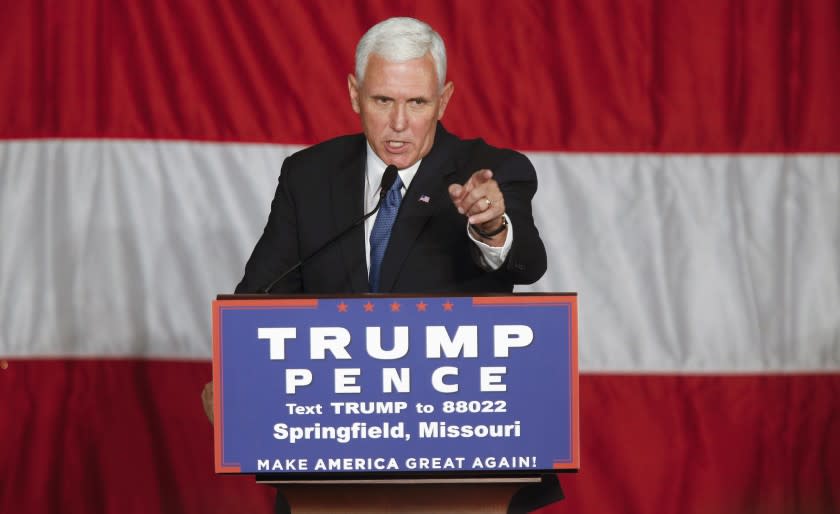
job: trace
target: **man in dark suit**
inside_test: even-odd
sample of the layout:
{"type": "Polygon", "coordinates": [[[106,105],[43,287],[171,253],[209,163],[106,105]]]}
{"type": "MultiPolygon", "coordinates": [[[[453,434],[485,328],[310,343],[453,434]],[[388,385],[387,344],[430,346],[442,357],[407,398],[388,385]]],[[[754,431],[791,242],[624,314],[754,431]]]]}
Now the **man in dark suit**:
{"type": "Polygon", "coordinates": [[[364,134],[340,137],[298,152],[284,161],[267,225],[247,264],[244,277],[236,289],[237,293],[262,292],[268,284],[376,205],[381,177],[388,164],[399,168],[401,202],[379,266],[371,261],[371,236],[376,225],[376,216],[313,256],[309,261],[272,287],[272,292],[310,293],[421,292],[510,292],[514,284],[535,282],[546,271],[546,252],[532,219],[531,200],[538,186],[534,168],[523,154],[489,146],[481,140],[464,141],[447,132],[440,123],[455,86],[445,82],[446,56],[441,37],[424,23],[408,18],[394,18],[374,26],[358,43],[355,74],[347,77],[352,107],[360,116],[364,134]],[[374,290],[372,277],[377,271],[379,279],[374,290]]]}
{"type": "MultiPolygon", "coordinates": [[[[536,190],[536,177],[530,162],[519,153],[493,148],[480,140],[462,141],[437,124],[432,149],[423,158],[403,197],[381,265],[379,292],[510,292],[515,283],[530,283],[538,279],[546,269],[545,249],[532,220],[530,201],[536,190]],[[450,198],[449,185],[463,183],[480,191],[478,198],[460,201],[465,211],[476,216],[478,229],[486,234],[502,228],[496,236],[484,237],[472,227],[468,230],[466,217],[458,212],[458,190],[467,188],[454,185],[455,199],[450,198]],[[480,245],[503,247],[506,239],[511,241],[506,257],[495,269],[484,261],[480,245]],[[483,169],[492,170],[492,178],[485,178],[484,172],[472,173],[483,169]],[[474,187],[471,182],[484,182],[474,187]]],[[[364,136],[360,134],[334,139],[297,153],[285,161],[267,225],[248,262],[245,275],[235,291],[242,293],[262,291],[270,282],[362,215],[364,210],[366,145],[364,136]]],[[[271,292],[340,293],[367,293],[370,289],[364,227],[360,225],[275,285],[271,292]]]]}
{"type": "MultiPolygon", "coordinates": [[[[284,161],[267,224],[247,264],[236,293],[306,293],[313,294],[391,292],[398,293],[511,292],[514,285],[537,281],[546,271],[546,252],[532,218],[531,201],[537,189],[536,171],[525,156],[511,150],[495,148],[480,140],[462,140],[446,131],[440,123],[455,86],[445,82],[446,56],[442,39],[429,25],[410,18],[392,18],[374,26],[362,37],[356,51],[356,73],[347,77],[351,106],[360,117],[364,133],[336,138],[295,153],[284,161]],[[380,211],[327,246],[323,244],[377,206],[383,174],[389,165],[396,166],[399,176],[380,211]]],[[[563,498],[555,477],[551,476],[540,486],[525,488],[518,493],[510,512],[525,512],[563,498]]],[[[209,383],[204,392],[205,408],[212,417],[212,390],[209,383]]],[[[283,496],[278,494],[275,512],[289,512],[283,496]]]]}

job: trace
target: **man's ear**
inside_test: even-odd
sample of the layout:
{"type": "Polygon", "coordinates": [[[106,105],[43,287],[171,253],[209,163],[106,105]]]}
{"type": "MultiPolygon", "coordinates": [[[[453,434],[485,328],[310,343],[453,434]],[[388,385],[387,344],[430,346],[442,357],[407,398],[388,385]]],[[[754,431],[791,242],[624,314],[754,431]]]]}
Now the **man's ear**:
{"type": "Polygon", "coordinates": [[[449,101],[454,92],[454,83],[450,81],[450,82],[445,85],[441,94],[441,97],[438,109],[437,118],[438,120],[442,119],[449,101]]]}
{"type": "Polygon", "coordinates": [[[348,88],[350,97],[351,105],[354,111],[358,114],[360,113],[359,92],[358,84],[354,75],[349,73],[348,78],[348,88]]]}

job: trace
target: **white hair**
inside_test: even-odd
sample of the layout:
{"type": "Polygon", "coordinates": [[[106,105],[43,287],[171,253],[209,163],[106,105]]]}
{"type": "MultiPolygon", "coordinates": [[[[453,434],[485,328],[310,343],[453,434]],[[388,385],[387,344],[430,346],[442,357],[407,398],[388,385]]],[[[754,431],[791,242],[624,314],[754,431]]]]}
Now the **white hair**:
{"type": "Polygon", "coordinates": [[[443,88],[446,75],[446,52],[444,43],[440,35],[427,24],[414,18],[402,17],[395,17],[383,21],[375,25],[364,34],[357,45],[355,57],[355,69],[356,79],[361,86],[370,55],[374,53],[391,62],[399,63],[422,57],[429,53],[434,61],[439,88],[443,88]]]}

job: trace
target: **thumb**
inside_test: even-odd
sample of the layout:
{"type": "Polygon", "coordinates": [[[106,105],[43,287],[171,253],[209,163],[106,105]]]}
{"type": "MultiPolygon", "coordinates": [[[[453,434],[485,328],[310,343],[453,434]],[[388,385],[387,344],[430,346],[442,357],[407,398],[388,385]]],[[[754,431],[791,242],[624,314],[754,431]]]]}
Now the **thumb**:
{"type": "Polygon", "coordinates": [[[451,184],[448,188],[449,195],[453,201],[458,199],[462,196],[464,188],[458,184],[451,184]]]}
{"type": "Polygon", "coordinates": [[[488,181],[493,178],[493,172],[488,169],[484,169],[478,171],[471,176],[470,180],[475,180],[475,182],[480,184],[488,181]]]}

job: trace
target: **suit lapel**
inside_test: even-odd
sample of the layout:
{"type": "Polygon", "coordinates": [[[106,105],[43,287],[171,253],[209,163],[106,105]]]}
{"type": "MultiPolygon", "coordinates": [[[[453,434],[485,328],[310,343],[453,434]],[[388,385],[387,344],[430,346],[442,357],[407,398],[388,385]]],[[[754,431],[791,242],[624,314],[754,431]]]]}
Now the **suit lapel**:
{"type": "Polygon", "coordinates": [[[456,167],[453,156],[455,138],[438,125],[434,146],[428,155],[424,158],[403,199],[397,218],[393,227],[380,272],[380,290],[384,292],[391,291],[417,238],[431,217],[441,210],[449,207],[448,185],[454,178],[456,167]]]}
{"type": "MultiPolygon", "coordinates": [[[[330,187],[330,197],[333,216],[333,224],[336,231],[343,230],[350,222],[364,215],[365,157],[365,146],[363,137],[358,148],[339,168],[335,174],[331,174],[330,187]]],[[[366,264],[364,233],[364,224],[358,226],[338,241],[339,250],[341,254],[341,260],[344,264],[345,272],[350,278],[350,282],[353,293],[363,293],[369,291],[366,264]]]]}

